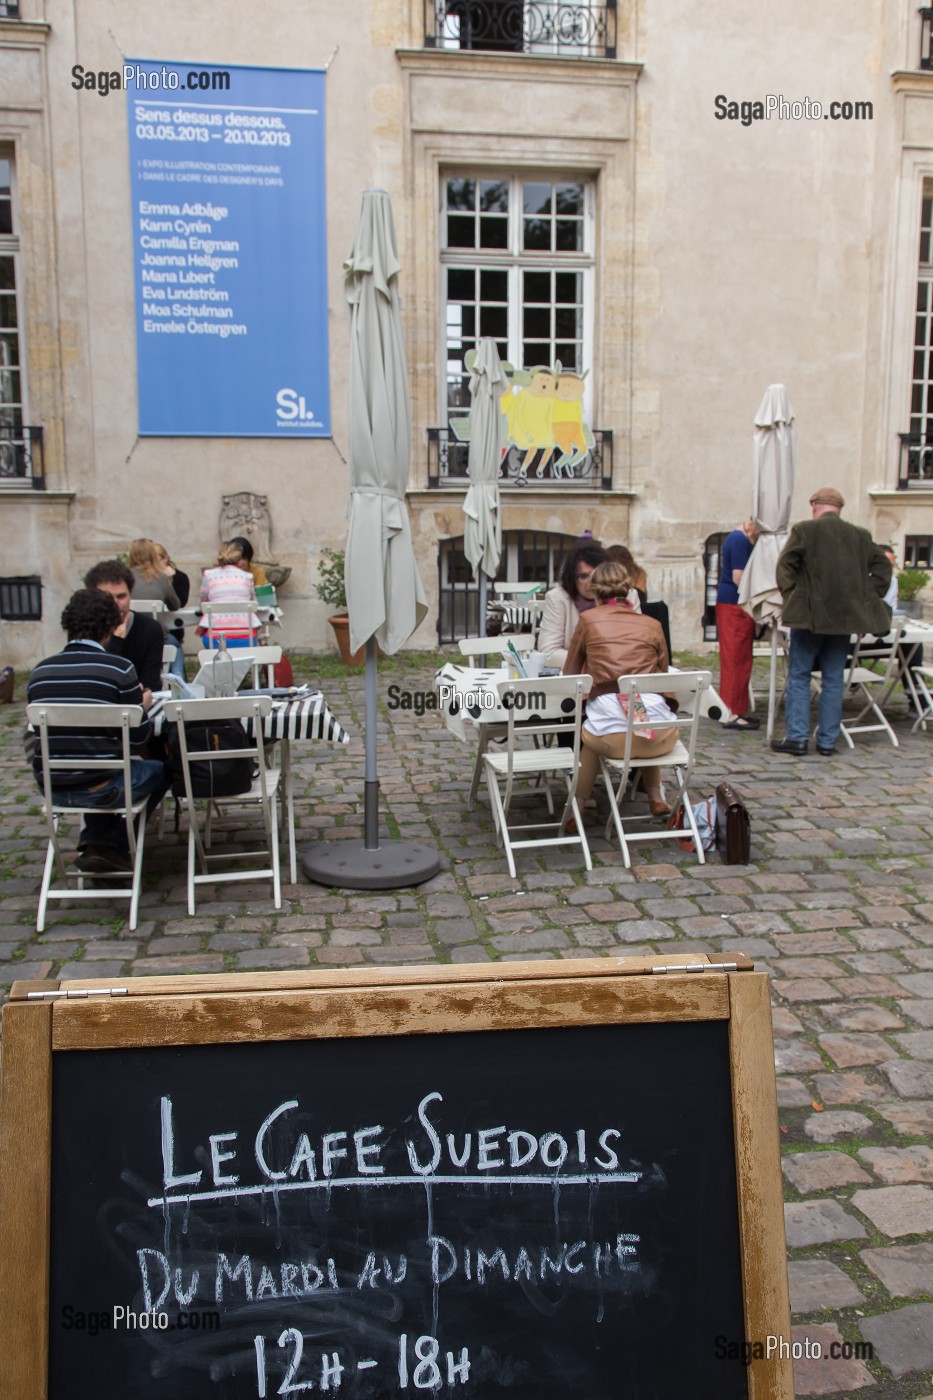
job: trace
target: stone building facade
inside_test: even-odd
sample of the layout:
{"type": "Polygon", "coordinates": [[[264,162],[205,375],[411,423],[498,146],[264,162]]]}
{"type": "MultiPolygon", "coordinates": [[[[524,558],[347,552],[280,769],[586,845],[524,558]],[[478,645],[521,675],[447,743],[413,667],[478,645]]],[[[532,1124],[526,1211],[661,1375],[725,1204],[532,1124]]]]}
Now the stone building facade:
{"type": "Polygon", "coordinates": [[[268,497],[274,558],[288,567],[286,645],[321,649],[331,645],[325,610],[312,591],[321,549],[345,540],[347,343],[342,274],[364,187],[382,186],[392,197],[399,240],[413,423],[409,505],[416,550],[432,609],[411,645],[427,647],[471,628],[476,603],[461,552],[464,455],[448,425],[463,399],[462,357],[480,334],[492,334],[515,366],[554,365],[584,374],[584,406],[596,443],[572,477],[511,469],[503,484],[504,568],[512,578],[550,579],[567,539],[583,532],[629,545],[672,610],[675,646],[702,644],[706,547],[750,510],[752,417],[768,383],[785,383],[798,420],[797,517],[814,487],[832,482],[847,496],[847,515],[928,569],[933,535],[933,76],[929,35],[917,10],[853,1],[844,24],[820,6],[789,0],[775,16],[726,0],[689,12],[667,0],[636,6],[625,0],[357,0],[350,6],[200,2],[114,8],[103,0],[0,0],[0,550],[0,659],[27,664],[59,644],[58,611],[86,567],[143,534],[162,540],[193,577],[215,554],[222,496],[248,490],[268,497]],[[132,239],[126,93],[75,90],[72,69],[114,71],[130,56],[218,65],[326,68],[327,216],[332,438],[322,439],[138,437],[132,239]],[[41,619],[17,612],[18,578],[41,579],[41,619]]]}

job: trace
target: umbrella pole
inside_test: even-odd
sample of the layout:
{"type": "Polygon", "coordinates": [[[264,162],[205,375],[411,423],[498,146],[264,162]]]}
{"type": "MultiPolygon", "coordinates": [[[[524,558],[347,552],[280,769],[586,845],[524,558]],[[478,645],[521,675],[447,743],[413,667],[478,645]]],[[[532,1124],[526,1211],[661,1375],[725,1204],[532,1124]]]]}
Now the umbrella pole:
{"type": "Polygon", "coordinates": [[[484,570],[481,567],[478,572],[479,596],[479,603],[478,636],[483,637],[487,636],[486,623],[487,591],[487,577],[484,570]]]}
{"type": "Polygon", "coordinates": [[[777,620],[772,618],[771,627],[771,647],[767,728],[767,739],[769,743],[773,736],[775,721],[777,656],[777,620]]]}
{"type": "Polygon", "coordinates": [[[375,636],[371,636],[365,643],[365,681],[364,704],[365,741],[364,792],[364,849],[376,851],[379,847],[379,787],[377,769],[377,734],[376,683],[377,665],[375,636]]]}
{"type": "Polygon", "coordinates": [[[301,863],[303,872],[309,880],[329,887],[378,890],[414,886],[432,878],[440,870],[440,859],[437,849],[420,842],[391,839],[379,842],[379,786],[377,770],[377,643],[374,635],[365,642],[364,713],[365,717],[364,806],[364,839],[312,843],[303,853],[301,863]]]}

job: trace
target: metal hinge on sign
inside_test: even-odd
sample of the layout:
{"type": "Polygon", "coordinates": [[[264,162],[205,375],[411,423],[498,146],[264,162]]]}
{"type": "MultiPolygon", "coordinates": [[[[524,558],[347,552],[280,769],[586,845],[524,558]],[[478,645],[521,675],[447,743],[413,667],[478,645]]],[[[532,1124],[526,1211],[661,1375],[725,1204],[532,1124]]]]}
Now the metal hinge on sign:
{"type": "Polygon", "coordinates": [[[80,989],[60,989],[44,991],[30,991],[26,998],[31,1000],[80,999],[86,999],[90,997],[119,997],[128,995],[128,989],[124,987],[114,987],[110,988],[80,989]]]}
{"type": "Polygon", "coordinates": [[[702,963],[687,965],[655,965],[650,968],[650,974],[683,973],[692,973],[717,971],[738,972],[738,966],[734,961],[724,963],[702,963]]]}

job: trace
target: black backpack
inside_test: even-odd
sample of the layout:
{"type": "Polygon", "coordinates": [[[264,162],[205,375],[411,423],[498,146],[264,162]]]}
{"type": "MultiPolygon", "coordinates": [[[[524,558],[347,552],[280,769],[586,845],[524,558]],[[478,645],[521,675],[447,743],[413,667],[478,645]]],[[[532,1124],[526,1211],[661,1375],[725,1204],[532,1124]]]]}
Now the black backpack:
{"type": "MultiPolygon", "coordinates": [[[[255,764],[248,755],[222,759],[189,761],[192,792],[194,797],[208,798],[239,795],[250,790],[254,778],[255,764]]],[[[236,720],[219,720],[186,726],[187,745],[189,752],[234,750],[243,748],[246,740],[243,726],[236,720]]],[[[168,747],[171,790],[175,797],[186,796],[177,725],[169,729],[168,747]]]]}

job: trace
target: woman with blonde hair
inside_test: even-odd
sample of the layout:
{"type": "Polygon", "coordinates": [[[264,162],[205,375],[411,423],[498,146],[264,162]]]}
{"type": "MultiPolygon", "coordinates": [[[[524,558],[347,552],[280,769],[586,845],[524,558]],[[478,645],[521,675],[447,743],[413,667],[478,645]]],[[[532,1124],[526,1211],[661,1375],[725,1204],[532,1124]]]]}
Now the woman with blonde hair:
{"type": "MultiPolygon", "coordinates": [[[[563,674],[590,674],[593,682],[587,701],[577,794],[580,805],[590,796],[599,770],[600,755],[618,759],[624,756],[628,718],[622,707],[617,686],[619,676],[665,672],[669,669],[669,656],[660,623],[634,610],[627,597],[633,578],[621,564],[611,560],[599,565],[589,577],[589,591],[597,606],[581,615],[568,652],[563,674]]],[[[635,715],[636,723],[647,718],[655,728],[634,734],[632,752],[635,757],[649,757],[671,752],[678,735],[674,714],[662,694],[644,693],[645,716],[635,715]]],[[[641,771],[652,817],[665,817],[671,812],[662,795],[659,770],[649,767],[641,771]]]]}
{"type": "Polygon", "coordinates": [[[158,544],[151,539],[142,537],[132,540],[126,561],[134,577],[133,598],[161,601],[167,611],[159,619],[162,626],[165,641],[175,647],[175,654],[168,668],[176,675],[184,677],[184,661],[181,637],[170,629],[168,613],[177,611],[183,604],[174,587],[174,570],[158,544]]]}
{"type": "MultiPolygon", "coordinates": [[[[224,542],[217,555],[217,566],[204,570],[200,588],[200,605],[211,603],[233,604],[242,602],[250,610],[257,606],[253,581],[240,546],[233,542],[224,542]]],[[[251,645],[254,641],[260,622],[254,612],[245,610],[241,613],[235,612],[216,614],[212,621],[211,632],[215,635],[211,644],[217,646],[217,636],[224,635],[228,647],[251,645]]],[[[203,624],[197,630],[203,637],[208,631],[203,624]]]]}
{"type": "Polygon", "coordinates": [[[134,599],[149,599],[162,601],[169,610],[177,611],[182,605],[173,586],[174,569],[164,561],[158,544],[149,538],[139,538],[132,541],[127,558],[128,566],[134,575],[135,583],[133,590],[134,599]]]}

